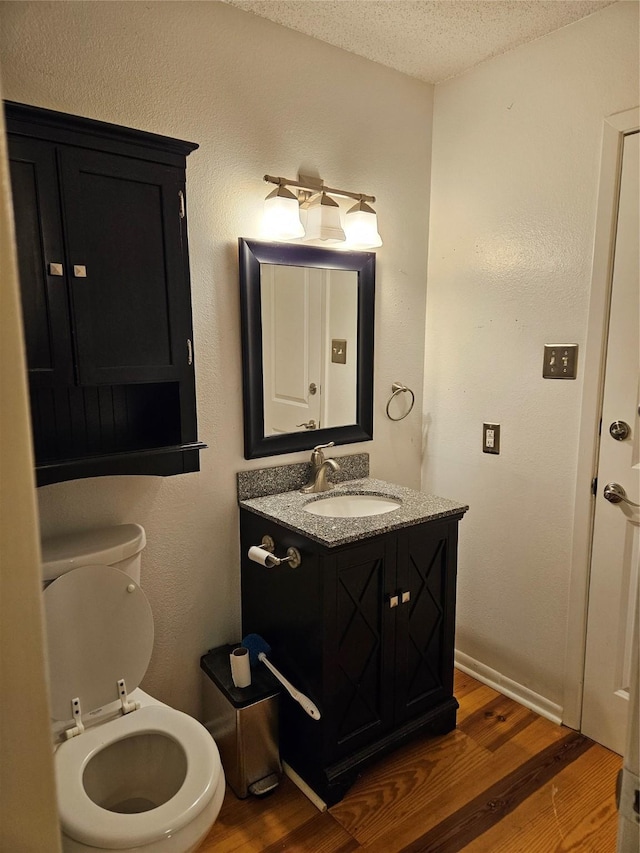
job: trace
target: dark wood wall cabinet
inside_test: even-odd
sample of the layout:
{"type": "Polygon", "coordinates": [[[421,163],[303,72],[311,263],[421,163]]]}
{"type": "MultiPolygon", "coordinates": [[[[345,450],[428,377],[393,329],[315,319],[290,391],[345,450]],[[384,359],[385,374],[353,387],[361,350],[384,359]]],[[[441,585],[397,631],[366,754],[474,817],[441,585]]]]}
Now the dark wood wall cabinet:
{"type": "Polygon", "coordinates": [[[340,800],[365,765],[418,733],[441,734],[455,728],[458,703],[453,695],[453,664],[458,523],[461,513],[330,549],[241,507],[242,579],[242,614],[244,634],[256,632],[272,646],[272,660],[294,684],[317,704],[321,712],[320,722],[311,719],[284,694],[281,707],[281,751],[282,757],[329,806],[340,800]],[[295,546],[303,556],[301,565],[293,570],[285,563],[270,570],[247,559],[248,547],[259,544],[265,534],[276,542],[278,555],[295,546]]]}
{"type": "Polygon", "coordinates": [[[169,475],[199,470],[199,450],[206,446],[197,440],[193,345],[185,196],[186,158],[196,144],[7,101],[5,108],[38,485],[85,477],[115,474],[169,475]]]}

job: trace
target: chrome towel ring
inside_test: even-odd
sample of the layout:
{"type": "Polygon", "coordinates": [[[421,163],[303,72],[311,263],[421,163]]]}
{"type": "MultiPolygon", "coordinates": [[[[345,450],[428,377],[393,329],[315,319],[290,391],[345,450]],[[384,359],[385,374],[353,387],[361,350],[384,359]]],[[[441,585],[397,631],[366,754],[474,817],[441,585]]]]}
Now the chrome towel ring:
{"type": "Polygon", "coordinates": [[[392,384],[392,393],[386,405],[386,411],[387,417],[393,421],[399,421],[407,417],[414,407],[415,399],[414,392],[407,386],[401,383],[396,382],[392,384]],[[392,417],[389,411],[389,407],[393,399],[401,393],[409,393],[411,396],[411,402],[406,412],[399,417],[392,417]]]}

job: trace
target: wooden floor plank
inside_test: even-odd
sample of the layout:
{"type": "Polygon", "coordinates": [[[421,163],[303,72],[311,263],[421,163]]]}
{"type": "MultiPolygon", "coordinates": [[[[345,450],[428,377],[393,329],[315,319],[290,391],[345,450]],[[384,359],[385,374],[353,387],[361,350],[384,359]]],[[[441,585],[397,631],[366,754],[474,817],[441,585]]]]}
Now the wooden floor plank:
{"type": "Polygon", "coordinates": [[[583,853],[613,853],[616,845],[617,812],[615,804],[615,778],[621,763],[621,758],[596,744],[531,795],[513,812],[462,849],[466,853],[538,853],[559,853],[563,851],[579,851],[583,853]]]}
{"type": "Polygon", "coordinates": [[[454,694],[460,702],[466,695],[479,687],[480,683],[470,675],[456,668],[454,671],[454,694]]]}
{"type": "Polygon", "coordinates": [[[482,707],[465,717],[459,724],[459,729],[479,745],[493,752],[505,744],[516,734],[535,721],[538,715],[516,702],[499,694],[495,698],[482,707]]]}
{"type": "Polygon", "coordinates": [[[326,811],[325,813],[317,813],[313,819],[301,826],[281,840],[274,843],[264,849],[264,853],[280,853],[285,850],[289,853],[307,853],[312,850],[316,853],[351,853],[361,849],[357,841],[344,830],[326,811]]]}
{"type": "Polygon", "coordinates": [[[425,741],[418,762],[404,762],[400,767],[392,768],[387,762],[374,766],[352,788],[347,798],[332,808],[331,813],[362,844],[385,853],[399,851],[497,782],[561,738],[563,729],[538,716],[527,729],[519,732],[495,754],[483,749],[458,729],[443,738],[437,743],[425,741]]]}
{"type": "Polygon", "coordinates": [[[262,853],[272,842],[277,842],[314,818],[318,813],[315,807],[287,777],[283,777],[277,790],[263,798],[251,797],[241,800],[227,787],[225,798],[218,818],[198,852],[204,853],[262,853]]]}
{"type": "Polygon", "coordinates": [[[414,752],[406,750],[391,763],[385,762],[370,769],[353,787],[345,799],[330,809],[331,815],[362,844],[370,842],[378,836],[395,831],[396,827],[410,820],[413,814],[427,810],[432,799],[442,790],[455,787],[462,773],[482,773],[490,754],[476,745],[473,741],[456,731],[427,746],[423,741],[414,752]]]}
{"type": "Polygon", "coordinates": [[[594,745],[584,736],[571,732],[561,741],[552,745],[492,785],[409,844],[402,848],[402,853],[458,853],[478,836],[485,832],[513,811],[542,785],[554,778],[563,767],[574,761],[594,745]]]}
{"type": "Polygon", "coordinates": [[[460,706],[457,717],[457,721],[458,727],[469,716],[477,712],[478,710],[497,698],[501,695],[496,691],[486,685],[477,684],[476,688],[470,691],[464,696],[457,696],[460,706]]]}

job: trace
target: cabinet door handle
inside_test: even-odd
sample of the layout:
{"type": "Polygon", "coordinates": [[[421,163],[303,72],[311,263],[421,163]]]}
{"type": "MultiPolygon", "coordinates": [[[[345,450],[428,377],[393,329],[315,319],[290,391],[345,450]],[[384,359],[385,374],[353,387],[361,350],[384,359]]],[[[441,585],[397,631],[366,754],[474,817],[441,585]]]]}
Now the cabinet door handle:
{"type": "Polygon", "coordinates": [[[389,596],[389,606],[390,608],[394,608],[398,606],[399,602],[399,597],[396,593],[396,595],[393,595],[389,596]]]}
{"type": "Polygon", "coordinates": [[[86,266],[82,265],[73,265],[73,274],[75,278],[86,278],[87,276],[86,266]]]}
{"type": "Polygon", "coordinates": [[[59,263],[55,263],[51,262],[53,263],[49,263],[48,268],[49,275],[54,276],[63,276],[64,274],[63,264],[59,263]]]}
{"type": "Polygon", "coordinates": [[[404,604],[409,602],[411,597],[411,595],[410,591],[403,591],[401,595],[401,602],[404,604]]]}

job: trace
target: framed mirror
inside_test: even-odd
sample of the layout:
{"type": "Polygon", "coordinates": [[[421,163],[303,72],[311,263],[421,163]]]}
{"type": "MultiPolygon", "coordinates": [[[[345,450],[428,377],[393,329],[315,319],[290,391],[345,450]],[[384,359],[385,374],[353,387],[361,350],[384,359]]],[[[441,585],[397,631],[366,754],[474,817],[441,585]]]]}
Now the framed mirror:
{"type": "Polygon", "coordinates": [[[373,436],[373,382],[375,253],[333,250],[312,246],[263,242],[239,238],[245,458],[249,459],[310,449],[333,440],[337,445],[370,440],[373,436]]]}

